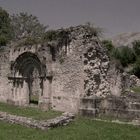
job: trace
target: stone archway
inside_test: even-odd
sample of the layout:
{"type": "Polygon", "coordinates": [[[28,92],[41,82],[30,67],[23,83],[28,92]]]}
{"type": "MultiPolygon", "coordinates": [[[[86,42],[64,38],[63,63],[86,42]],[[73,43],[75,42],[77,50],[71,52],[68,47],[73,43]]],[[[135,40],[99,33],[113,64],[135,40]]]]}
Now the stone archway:
{"type": "Polygon", "coordinates": [[[46,66],[42,64],[38,57],[34,54],[30,52],[25,52],[17,57],[17,58],[11,65],[11,71],[12,75],[8,78],[11,80],[12,92],[11,99],[13,99],[14,104],[21,105],[27,105],[31,103],[39,103],[41,98],[43,95],[43,82],[45,78],[46,74],[46,66]],[[33,96],[36,98],[35,100],[33,97],[33,96]]]}

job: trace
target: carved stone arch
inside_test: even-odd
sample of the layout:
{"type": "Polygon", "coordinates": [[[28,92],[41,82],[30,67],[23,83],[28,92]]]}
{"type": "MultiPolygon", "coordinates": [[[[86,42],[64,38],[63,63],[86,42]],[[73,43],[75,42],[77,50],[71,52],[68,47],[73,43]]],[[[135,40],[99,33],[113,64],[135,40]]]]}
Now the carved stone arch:
{"type": "Polygon", "coordinates": [[[27,77],[28,73],[32,71],[34,69],[32,68],[37,68],[37,69],[39,73],[40,77],[45,77],[46,73],[46,66],[43,65],[45,64],[42,64],[37,55],[33,53],[29,52],[24,52],[23,54],[19,55],[13,64],[11,70],[12,68],[13,74],[13,76],[16,76],[17,71],[19,74],[20,75],[24,77],[27,77]]]}
{"type": "Polygon", "coordinates": [[[35,84],[36,91],[37,89],[41,90],[39,92],[38,102],[39,104],[40,100],[43,96],[44,81],[46,80],[46,73],[47,69],[45,64],[41,62],[39,58],[36,54],[29,52],[25,52],[23,53],[17,57],[15,61],[11,64],[11,69],[12,73],[10,77],[9,75],[9,80],[13,83],[12,88],[12,93],[13,99],[16,104],[24,105],[25,104],[29,104],[31,100],[31,98],[30,97],[33,92],[33,83],[37,78],[39,82],[37,82],[38,84],[38,88],[35,84]],[[35,75],[34,76],[35,70],[37,74],[35,75]]]}

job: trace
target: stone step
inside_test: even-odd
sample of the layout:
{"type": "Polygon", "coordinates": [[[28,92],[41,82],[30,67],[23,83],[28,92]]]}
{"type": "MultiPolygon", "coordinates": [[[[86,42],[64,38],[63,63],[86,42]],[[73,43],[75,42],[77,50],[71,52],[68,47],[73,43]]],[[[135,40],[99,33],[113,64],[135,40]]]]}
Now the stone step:
{"type": "Polygon", "coordinates": [[[130,109],[126,111],[126,114],[128,118],[139,119],[140,119],[140,110],[132,109],[130,109]]]}
{"type": "Polygon", "coordinates": [[[93,108],[80,108],[79,111],[80,114],[84,116],[94,116],[95,117],[97,113],[97,109],[93,108]]]}
{"type": "Polygon", "coordinates": [[[111,116],[115,118],[121,118],[133,120],[134,119],[135,120],[136,119],[140,119],[140,110],[130,109],[122,110],[124,109],[107,109],[106,108],[105,113],[104,115],[111,116]]]}
{"type": "Polygon", "coordinates": [[[93,98],[89,97],[91,98],[86,97],[85,99],[85,97],[81,99],[81,102],[82,108],[96,108],[96,107],[100,101],[100,98],[91,97],[93,98]]]}
{"type": "Polygon", "coordinates": [[[140,110],[140,103],[136,102],[132,102],[134,103],[130,103],[130,107],[133,109],[140,110]]]}

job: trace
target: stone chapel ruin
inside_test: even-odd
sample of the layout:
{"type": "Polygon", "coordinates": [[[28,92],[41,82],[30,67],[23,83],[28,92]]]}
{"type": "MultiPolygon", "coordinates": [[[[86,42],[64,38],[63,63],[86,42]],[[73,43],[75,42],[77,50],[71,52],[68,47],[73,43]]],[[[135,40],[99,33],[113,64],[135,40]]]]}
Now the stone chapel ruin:
{"type": "MultiPolygon", "coordinates": [[[[139,80],[134,76],[129,75],[120,71],[114,63],[110,61],[105,49],[102,45],[98,37],[91,32],[86,26],[78,26],[76,27],[71,27],[65,30],[65,39],[62,43],[59,39],[57,41],[45,42],[44,44],[28,45],[23,45],[19,47],[15,45],[6,47],[1,47],[0,54],[0,101],[5,102],[11,104],[22,106],[27,106],[33,103],[31,97],[32,95],[36,95],[37,99],[36,104],[41,108],[45,110],[51,109],[70,112],[77,113],[79,112],[84,115],[99,116],[105,115],[108,116],[121,117],[133,119],[140,119],[140,95],[135,95],[125,90],[128,89],[133,85],[140,85],[139,80]]],[[[63,32],[62,30],[58,30],[59,33],[63,32]]]]}

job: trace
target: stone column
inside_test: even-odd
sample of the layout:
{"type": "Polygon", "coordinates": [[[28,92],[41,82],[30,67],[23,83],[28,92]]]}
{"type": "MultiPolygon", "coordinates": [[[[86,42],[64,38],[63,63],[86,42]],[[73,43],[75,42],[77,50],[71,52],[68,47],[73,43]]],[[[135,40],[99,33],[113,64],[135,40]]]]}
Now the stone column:
{"type": "Polygon", "coordinates": [[[39,100],[39,104],[40,108],[43,108],[41,109],[46,110],[51,109],[52,99],[51,95],[52,89],[51,91],[52,86],[51,88],[51,82],[49,78],[44,79],[46,80],[41,79],[43,80],[42,83],[43,81],[42,86],[42,90],[43,90],[41,98],[39,100]]]}
{"type": "Polygon", "coordinates": [[[21,95],[22,105],[25,106],[29,105],[29,91],[28,84],[24,79],[23,83],[23,87],[21,89],[21,95]]]}

